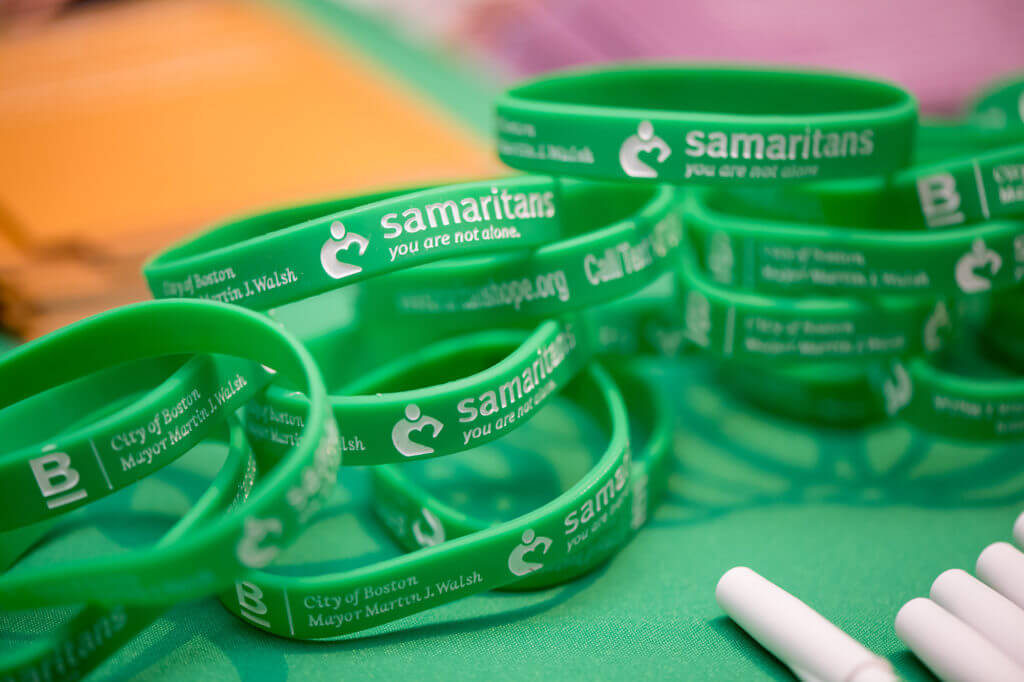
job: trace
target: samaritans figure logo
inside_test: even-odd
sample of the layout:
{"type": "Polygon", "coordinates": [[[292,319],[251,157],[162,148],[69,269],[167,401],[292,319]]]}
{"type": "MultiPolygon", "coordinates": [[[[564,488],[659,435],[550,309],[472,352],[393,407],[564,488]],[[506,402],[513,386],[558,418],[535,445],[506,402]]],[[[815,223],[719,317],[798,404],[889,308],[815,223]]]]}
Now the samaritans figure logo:
{"type": "Polygon", "coordinates": [[[658,150],[657,163],[663,163],[671,154],[671,149],[665,141],[654,134],[654,129],[651,121],[643,120],[638,126],[637,133],[628,137],[621,145],[619,155],[620,164],[624,172],[631,177],[648,178],[655,178],[659,175],[656,170],[638,158],[640,153],[658,150]]]}
{"type": "Polygon", "coordinates": [[[536,536],[532,529],[526,529],[522,535],[522,543],[514,548],[508,558],[508,568],[513,575],[523,576],[542,568],[544,564],[537,562],[530,562],[525,560],[525,555],[542,546],[541,554],[546,554],[552,543],[552,539],[541,536],[536,536]]]}
{"type": "Polygon", "coordinates": [[[892,366],[892,375],[885,380],[882,387],[884,396],[886,413],[890,416],[894,415],[910,402],[913,390],[911,380],[907,371],[903,365],[897,362],[892,366]]]}
{"type": "Polygon", "coordinates": [[[725,284],[732,284],[735,260],[730,238],[726,233],[716,231],[711,235],[708,253],[708,266],[716,281],[725,284]]]}
{"type": "Polygon", "coordinates": [[[261,568],[269,564],[278,554],[280,550],[278,546],[272,543],[264,545],[263,543],[270,535],[280,535],[284,532],[282,522],[276,518],[261,519],[253,517],[247,517],[244,522],[244,534],[236,547],[236,554],[240,563],[249,568],[261,568]]]}
{"type": "Polygon", "coordinates": [[[340,252],[348,250],[353,246],[357,247],[359,256],[364,255],[369,243],[367,238],[353,232],[348,232],[342,222],[335,220],[330,227],[331,238],[324,243],[321,250],[321,264],[326,273],[334,279],[340,279],[362,272],[362,267],[360,266],[339,261],[337,256],[340,252]]]}
{"type": "Polygon", "coordinates": [[[958,260],[955,270],[955,278],[961,290],[965,293],[976,293],[991,289],[991,281],[987,278],[976,273],[979,269],[988,266],[991,277],[998,273],[1002,265],[1002,259],[1000,255],[986,246],[982,238],[978,238],[973,242],[971,251],[965,254],[958,260]]]}
{"type": "Polygon", "coordinates": [[[395,424],[392,431],[392,442],[397,451],[407,457],[412,457],[434,453],[434,448],[414,441],[410,438],[413,431],[418,432],[429,426],[431,430],[431,439],[436,438],[444,427],[443,423],[433,417],[422,415],[420,408],[414,404],[408,404],[405,409],[405,418],[395,424]]]}
{"type": "Polygon", "coordinates": [[[927,351],[933,352],[939,350],[943,345],[943,337],[942,332],[946,329],[951,326],[951,322],[948,309],[946,305],[943,301],[938,301],[932,313],[925,324],[924,333],[924,344],[927,351]]]}
{"type": "Polygon", "coordinates": [[[711,320],[710,315],[710,305],[706,297],[698,291],[692,290],[688,294],[685,315],[685,331],[688,338],[694,343],[702,347],[708,347],[710,343],[711,320]]]}
{"type": "Polygon", "coordinates": [[[445,535],[443,526],[439,518],[428,509],[422,508],[421,513],[429,529],[429,533],[425,530],[421,519],[416,519],[412,525],[412,533],[417,543],[422,547],[428,547],[440,544],[445,541],[445,535]]]}

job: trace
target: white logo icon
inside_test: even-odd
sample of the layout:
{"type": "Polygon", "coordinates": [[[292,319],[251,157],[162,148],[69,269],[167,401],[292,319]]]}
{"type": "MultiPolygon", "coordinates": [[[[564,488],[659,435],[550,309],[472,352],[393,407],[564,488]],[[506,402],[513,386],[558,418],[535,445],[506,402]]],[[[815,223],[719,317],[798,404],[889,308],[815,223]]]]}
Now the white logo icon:
{"type": "Polygon", "coordinates": [[[958,285],[964,293],[977,293],[991,289],[991,281],[977,273],[978,269],[989,266],[990,275],[993,276],[998,273],[1002,265],[1002,259],[1000,255],[986,246],[982,238],[974,239],[971,250],[962,256],[956,264],[955,277],[958,285]]]}
{"type": "Polygon", "coordinates": [[[411,457],[429,454],[435,452],[432,447],[413,441],[410,437],[413,431],[420,431],[429,426],[431,430],[431,438],[436,438],[444,427],[443,423],[433,417],[422,415],[420,408],[413,403],[405,407],[405,418],[396,423],[392,431],[392,441],[397,451],[407,457],[411,457]]]}
{"type": "Polygon", "coordinates": [[[725,284],[732,284],[735,261],[734,254],[729,236],[723,232],[714,232],[711,237],[708,254],[708,266],[716,281],[725,284]]]}
{"type": "Polygon", "coordinates": [[[244,526],[244,534],[236,548],[237,557],[240,563],[249,568],[261,568],[269,564],[279,553],[280,548],[272,544],[261,546],[262,542],[271,534],[278,535],[282,534],[283,528],[282,522],[276,518],[261,519],[250,517],[245,519],[244,526]]]}
{"type": "Polygon", "coordinates": [[[339,261],[337,257],[338,253],[347,250],[354,245],[358,248],[358,252],[360,256],[364,255],[369,243],[368,239],[356,233],[348,232],[342,222],[337,220],[331,223],[330,230],[331,238],[324,243],[321,250],[321,264],[326,273],[334,279],[341,279],[359,273],[363,267],[339,261]]]}
{"type": "Polygon", "coordinates": [[[429,528],[429,533],[424,531],[422,520],[417,518],[412,525],[412,533],[417,543],[422,547],[428,547],[440,544],[445,541],[445,535],[443,526],[437,516],[424,507],[421,511],[423,518],[429,528]]]}
{"type": "Polygon", "coordinates": [[[698,291],[692,290],[687,295],[685,318],[685,334],[694,343],[702,347],[707,347],[711,344],[709,335],[711,328],[710,305],[706,297],[698,291]]]}
{"type": "Polygon", "coordinates": [[[523,576],[544,567],[542,563],[525,561],[524,557],[539,546],[543,547],[541,554],[546,554],[552,543],[552,539],[541,536],[536,536],[532,529],[526,529],[522,535],[522,543],[514,548],[508,558],[508,568],[513,575],[523,576]]]}
{"type": "Polygon", "coordinates": [[[80,481],[80,476],[77,470],[71,466],[71,458],[67,453],[51,451],[56,446],[48,445],[42,449],[46,454],[29,461],[30,468],[49,509],[54,509],[78,501],[87,497],[87,491],[83,488],[76,488],[80,481]]]}
{"type": "Polygon", "coordinates": [[[654,129],[651,121],[643,120],[638,126],[637,134],[629,136],[621,145],[619,155],[620,164],[624,172],[631,177],[655,178],[659,175],[656,170],[638,158],[640,153],[658,150],[657,163],[663,163],[671,154],[671,149],[664,140],[654,134],[654,129]]]}
{"type": "Polygon", "coordinates": [[[949,173],[939,173],[920,178],[917,182],[917,190],[922,211],[928,226],[933,228],[958,224],[965,220],[965,214],[959,210],[961,203],[961,197],[957,190],[955,177],[949,173]]]}
{"type": "Polygon", "coordinates": [[[943,301],[939,301],[925,324],[924,335],[924,344],[927,351],[932,352],[939,350],[943,344],[943,339],[939,332],[951,326],[951,322],[948,309],[943,301]]]}
{"type": "Polygon", "coordinates": [[[267,619],[260,617],[266,615],[269,610],[264,600],[264,594],[261,588],[255,584],[247,581],[236,582],[236,593],[241,615],[251,621],[268,629],[272,626],[267,619]]]}
{"type": "Polygon", "coordinates": [[[1014,274],[1015,280],[1019,282],[1024,276],[1024,234],[1020,235],[1017,235],[1014,240],[1014,253],[1016,262],[1016,266],[1014,274]]]}
{"type": "Polygon", "coordinates": [[[909,403],[912,396],[912,383],[908,373],[904,366],[899,363],[894,363],[892,370],[892,376],[887,378],[882,385],[886,412],[889,416],[893,416],[909,403]]]}
{"type": "Polygon", "coordinates": [[[678,330],[669,330],[657,328],[652,331],[654,344],[665,357],[676,357],[685,339],[683,332],[678,330]]]}

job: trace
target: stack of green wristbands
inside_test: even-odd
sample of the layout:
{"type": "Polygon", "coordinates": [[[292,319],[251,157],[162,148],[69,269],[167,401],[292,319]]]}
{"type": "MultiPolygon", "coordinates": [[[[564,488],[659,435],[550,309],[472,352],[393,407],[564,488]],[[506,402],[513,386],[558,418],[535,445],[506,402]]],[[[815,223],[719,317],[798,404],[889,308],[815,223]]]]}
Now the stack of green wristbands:
{"type": "Polygon", "coordinates": [[[671,465],[672,400],[651,379],[656,365],[638,355],[705,353],[727,384],[752,401],[802,419],[847,425],[897,413],[920,427],[963,439],[1009,438],[1024,432],[1024,383],[1011,376],[1024,357],[1018,330],[1024,315],[1011,299],[1024,272],[1024,137],[1019,82],[1005,83],[979,98],[964,122],[919,123],[914,98],[894,85],[837,74],[714,67],[632,66],[556,74],[512,88],[497,100],[497,152],[510,167],[533,173],[464,184],[395,190],[270,211],[218,225],[154,257],[143,271],[156,300],[105,312],[0,356],[0,424],[8,435],[0,459],[0,489],[9,501],[0,515],[0,604],[11,610],[78,605],[65,625],[0,659],[0,680],[15,682],[82,677],[176,602],[214,595],[244,622],[285,638],[318,640],[345,636],[482,591],[539,589],[577,578],[612,557],[656,510],[671,465]],[[558,401],[566,401],[602,425],[606,439],[588,472],[555,499],[524,515],[497,523],[456,509],[409,475],[407,461],[463,453],[503,437],[558,401]],[[191,510],[152,548],[38,568],[17,568],[17,561],[65,515],[160,470],[204,442],[222,443],[227,454],[220,472],[191,510]],[[301,576],[275,571],[275,559],[322,511],[343,466],[370,466],[375,516],[405,553],[355,571],[301,576]],[[948,362],[959,336],[977,327],[994,369],[986,379],[959,376],[948,362]]]}

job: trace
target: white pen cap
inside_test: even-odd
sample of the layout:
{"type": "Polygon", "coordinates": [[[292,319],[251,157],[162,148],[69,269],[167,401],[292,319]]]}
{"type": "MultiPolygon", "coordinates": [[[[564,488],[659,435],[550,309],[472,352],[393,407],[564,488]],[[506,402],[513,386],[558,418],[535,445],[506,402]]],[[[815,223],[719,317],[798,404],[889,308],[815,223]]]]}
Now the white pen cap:
{"type": "Polygon", "coordinates": [[[889,661],[874,654],[800,600],[747,567],[734,567],[724,574],[716,586],[716,599],[725,612],[752,637],[789,667],[803,682],[891,682],[898,679],[889,661]]]}
{"type": "Polygon", "coordinates": [[[1016,519],[1013,530],[1013,536],[1019,548],[1024,549],[1024,512],[1016,519]]]}
{"type": "Polygon", "coordinates": [[[985,548],[980,555],[976,563],[976,575],[988,585],[1018,606],[1024,609],[1024,554],[1008,543],[1004,542],[996,542],[985,548]]]}
{"type": "Polygon", "coordinates": [[[1019,665],[1024,667],[1024,611],[1008,599],[965,571],[958,569],[950,569],[941,574],[931,585],[930,598],[944,609],[971,627],[1019,665]]]}
{"type": "Polygon", "coordinates": [[[1024,680],[1024,670],[975,630],[931,600],[924,598],[916,598],[904,605],[897,614],[895,621],[895,629],[898,636],[936,676],[945,682],[986,682],[1003,681],[1007,682],[1024,680]]]}

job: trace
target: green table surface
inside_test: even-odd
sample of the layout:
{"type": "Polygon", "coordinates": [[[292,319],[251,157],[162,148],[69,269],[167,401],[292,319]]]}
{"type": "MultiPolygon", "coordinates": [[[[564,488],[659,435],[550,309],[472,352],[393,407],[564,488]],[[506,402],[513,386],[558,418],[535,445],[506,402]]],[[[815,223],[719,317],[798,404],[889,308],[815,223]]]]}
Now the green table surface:
{"type": "MultiPolygon", "coordinates": [[[[716,580],[731,566],[746,564],[800,597],[873,650],[890,658],[907,680],[931,679],[895,637],[891,622],[901,603],[926,594],[933,578],[950,566],[972,570],[975,557],[987,543],[1007,539],[1015,516],[1024,506],[1024,477],[1016,447],[943,443],[894,422],[850,430],[824,429],[777,418],[742,403],[715,384],[702,361],[691,359],[651,367],[673,398],[678,424],[668,497],[650,523],[616,558],[580,581],[542,592],[481,594],[343,641],[300,644],[260,633],[231,616],[212,599],[176,606],[90,678],[97,680],[251,680],[255,682],[369,679],[649,679],[738,680],[793,679],[787,670],[726,618],[712,597],[716,580]]],[[[455,504],[495,518],[507,517],[550,498],[588,467],[602,439],[595,425],[570,404],[558,402],[502,442],[461,455],[415,464],[414,474],[455,504]]],[[[70,533],[30,555],[26,565],[119,550],[153,540],[198,492],[219,461],[218,446],[206,446],[159,474],[72,517],[70,533]]],[[[340,488],[324,518],[283,556],[276,571],[304,573],[346,569],[394,555],[397,551],[367,509],[366,471],[344,468],[340,488]]],[[[0,648],[17,645],[61,616],[59,610],[0,615],[0,648]]]]}

